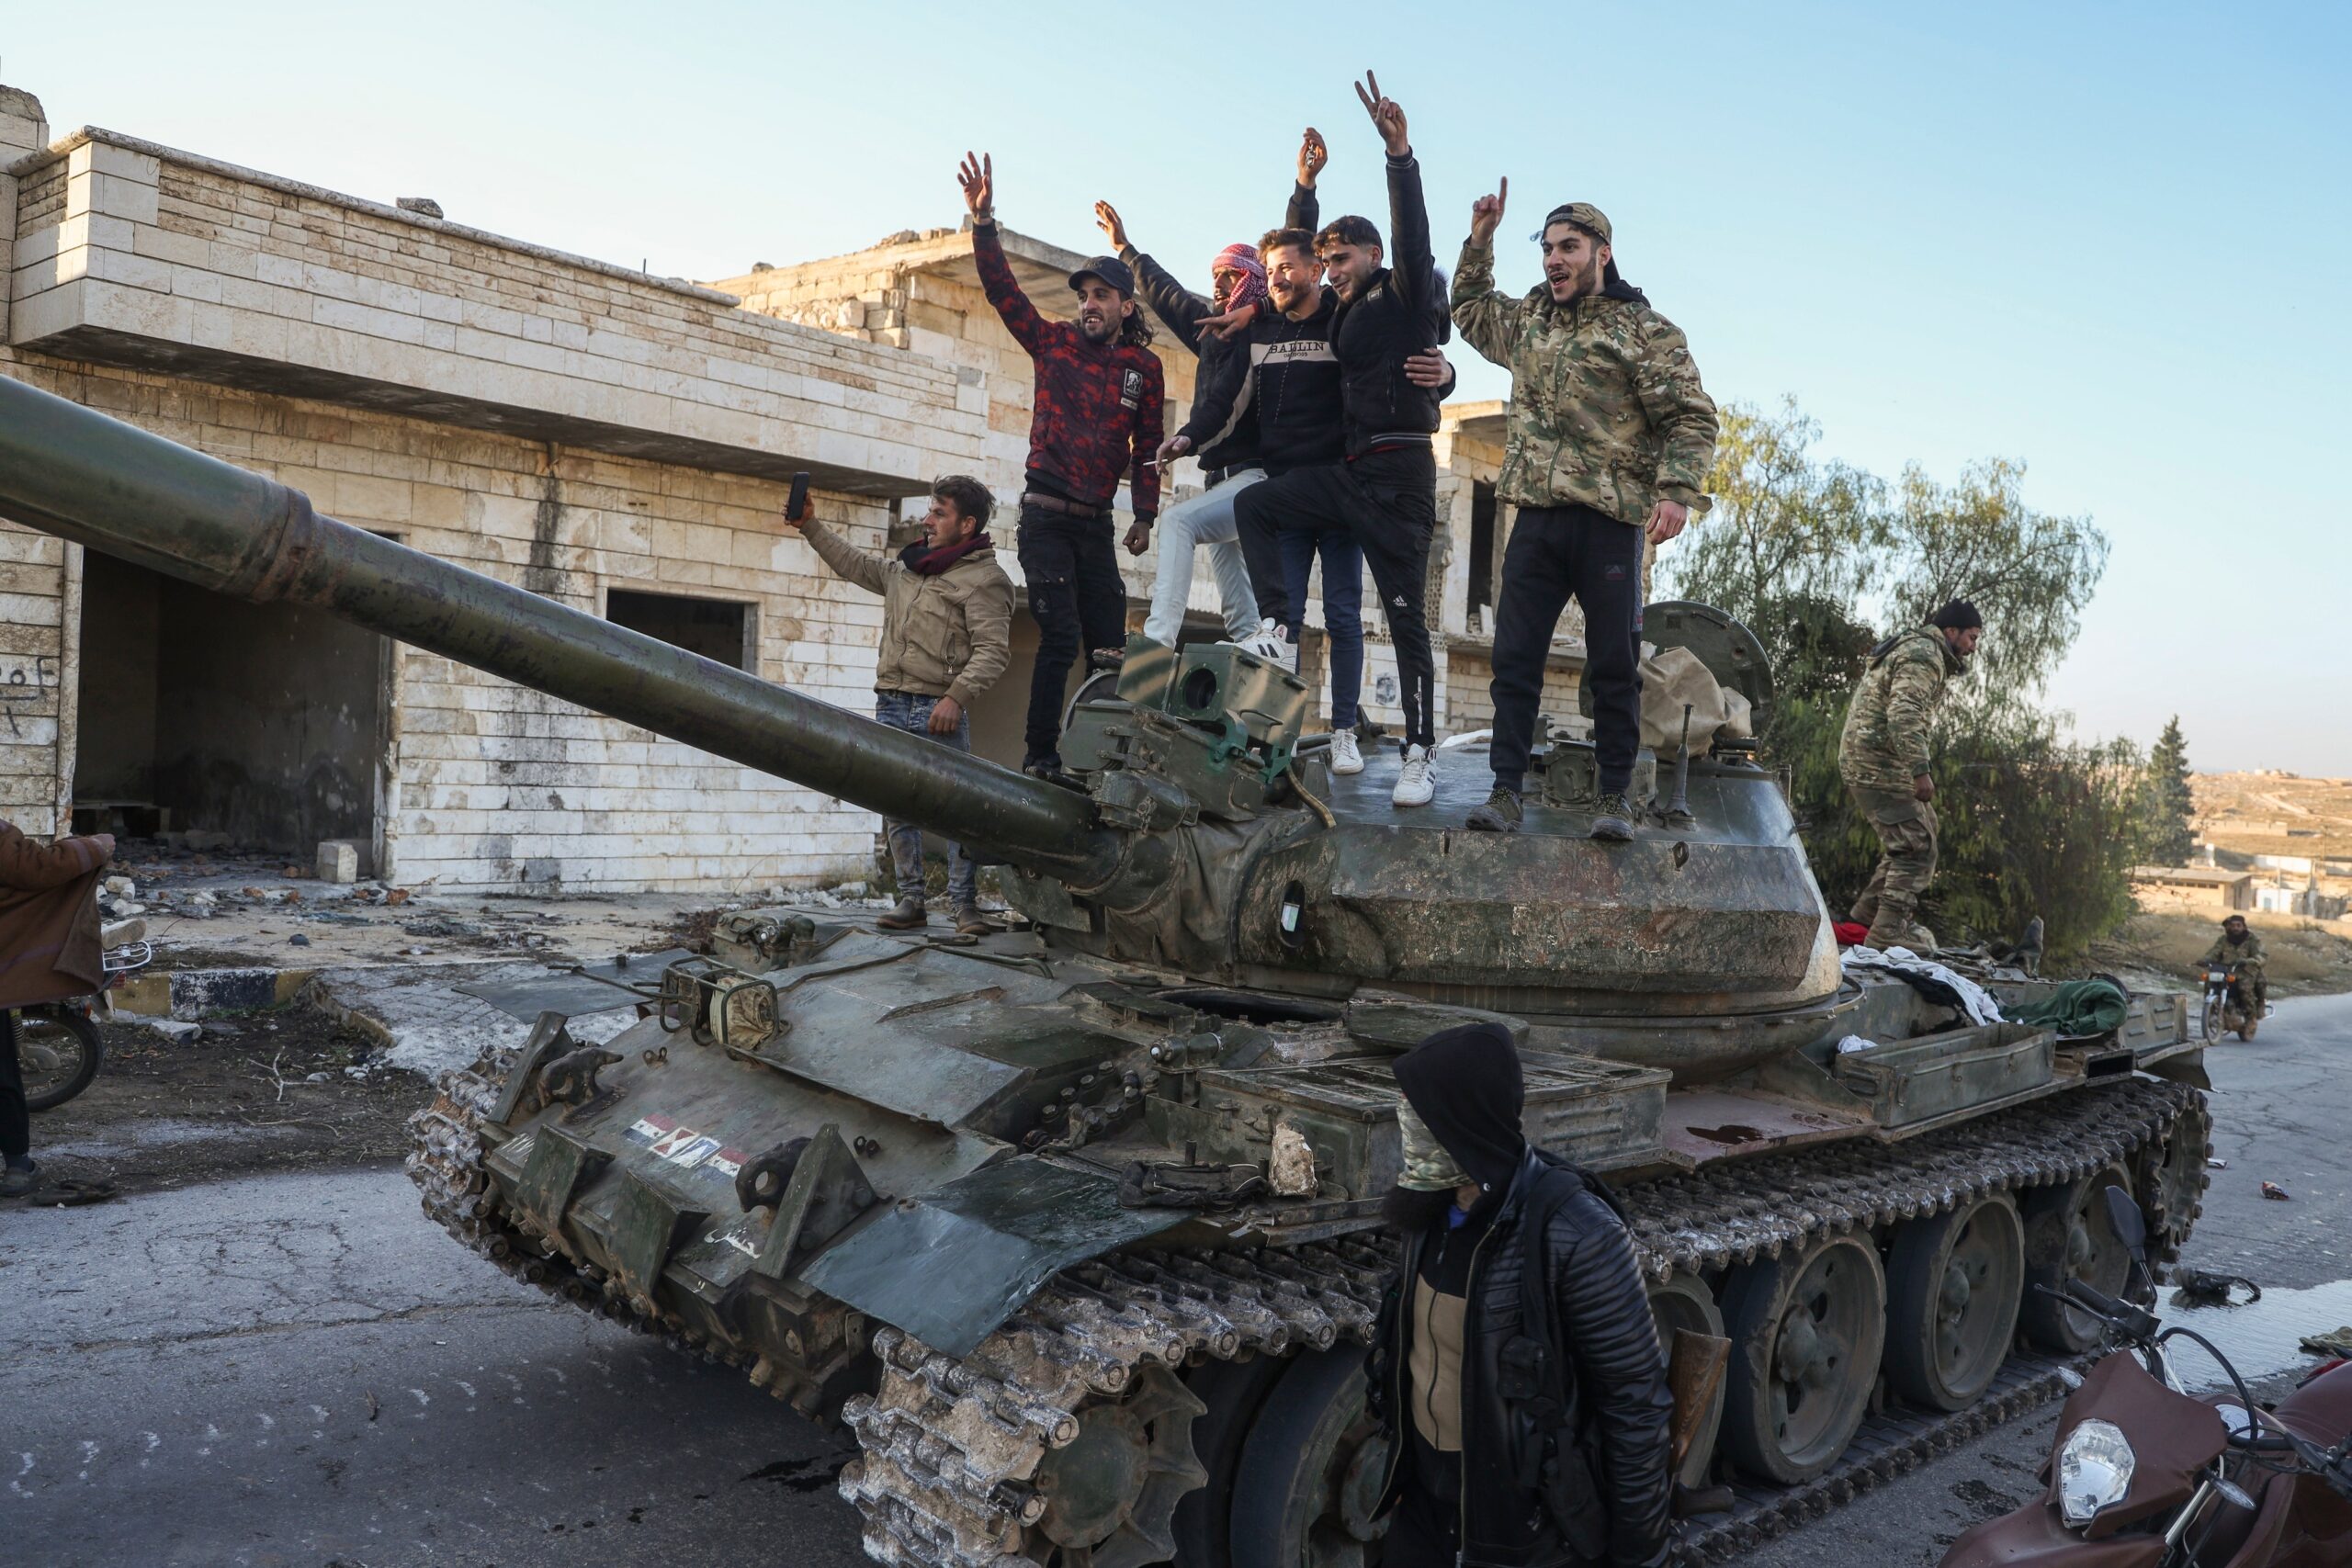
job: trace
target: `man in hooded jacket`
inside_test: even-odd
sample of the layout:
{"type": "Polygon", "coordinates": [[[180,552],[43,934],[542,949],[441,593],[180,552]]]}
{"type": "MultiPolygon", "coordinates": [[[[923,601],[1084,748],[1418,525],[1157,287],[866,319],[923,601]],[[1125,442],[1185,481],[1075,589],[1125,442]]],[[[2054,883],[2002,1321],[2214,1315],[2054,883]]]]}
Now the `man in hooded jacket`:
{"type": "Polygon", "coordinates": [[[1551,1568],[1605,1563],[1616,1568],[1656,1568],[1669,1549],[1671,1396],[1651,1314],[1626,1227],[1606,1189],[1587,1174],[1528,1145],[1520,1131],[1524,1085],[1515,1047],[1500,1025],[1475,1024],[1439,1032],[1396,1060],[1407,1166],[1388,1214],[1404,1245],[1401,1272],[1382,1314],[1369,1368],[1371,1406],[1388,1429],[1392,1464],[1380,1506],[1389,1517],[1384,1568],[1438,1568],[1439,1564],[1551,1568]]]}

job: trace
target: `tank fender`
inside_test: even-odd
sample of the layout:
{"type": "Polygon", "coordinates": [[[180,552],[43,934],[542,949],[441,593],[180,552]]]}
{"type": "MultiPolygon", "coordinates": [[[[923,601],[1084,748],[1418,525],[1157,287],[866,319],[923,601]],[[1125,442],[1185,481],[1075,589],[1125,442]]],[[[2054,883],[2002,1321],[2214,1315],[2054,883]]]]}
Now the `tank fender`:
{"type": "Polygon", "coordinates": [[[1192,1217],[1184,1210],[1122,1208],[1115,1176],[1017,1156],[982,1168],[917,1198],[902,1200],[816,1258],[799,1276],[805,1283],[953,1357],[967,1356],[1058,1270],[1173,1227],[1192,1217]]]}

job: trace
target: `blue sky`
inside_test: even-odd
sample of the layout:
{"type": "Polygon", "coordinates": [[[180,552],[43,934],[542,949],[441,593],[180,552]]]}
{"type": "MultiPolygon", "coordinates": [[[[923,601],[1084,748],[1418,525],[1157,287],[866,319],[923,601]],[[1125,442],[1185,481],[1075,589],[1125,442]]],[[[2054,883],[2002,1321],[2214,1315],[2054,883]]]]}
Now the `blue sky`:
{"type": "MultiPolygon", "coordinates": [[[[1344,12],[1236,6],[643,5],[167,6],[117,0],[103,8],[17,6],[0,33],[0,81],[40,95],[57,132],[88,122],[368,197],[433,195],[455,220],[614,261],[702,278],[862,247],[895,230],[956,221],[955,157],[969,145],[993,151],[1007,224],[1077,248],[1092,245],[1091,200],[1113,198],[1138,242],[1184,273],[1277,217],[1299,128],[1315,123],[1333,145],[1325,207],[1385,219],[1376,141],[1348,85],[1364,64],[1408,109],[1442,261],[1450,263],[1473,198],[1510,175],[1502,280],[1533,282],[1533,247],[1511,248],[1555,200],[1592,199],[1612,216],[1623,270],[1685,330],[1718,400],[1795,398],[1824,427],[1823,451],[1892,476],[1910,459],[1946,478],[1981,455],[2024,459],[2033,505],[2094,517],[2114,541],[2113,564],[2051,694],[2088,733],[2147,739],[2178,711],[2197,765],[2352,774],[2351,550],[2335,489],[2352,396],[2352,310],[2346,302],[2352,9],[2339,6],[1361,5],[1344,12]],[[1318,41],[1286,51],[1283,25],[1318,41]]],[[[1464,395],[1501,396],[1503,378],[1479,366],[1464,395]]]]}

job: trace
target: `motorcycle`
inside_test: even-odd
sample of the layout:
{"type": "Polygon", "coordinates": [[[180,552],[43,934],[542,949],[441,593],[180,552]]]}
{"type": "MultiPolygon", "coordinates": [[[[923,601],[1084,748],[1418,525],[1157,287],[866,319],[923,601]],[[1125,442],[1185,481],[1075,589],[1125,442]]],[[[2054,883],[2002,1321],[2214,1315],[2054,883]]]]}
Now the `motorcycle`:
{"type": "Polygon", "coordinates": [[[2234,1032],[2242,1042],[2254,1038],[2261,1015],[2243,987],[2236,964],[2208,966],[2200,971],[2203,987],[2203,1000],[2199,1033],[2207,1043],[2217,1043],[2223,1032],[2234,1032]]]}
{"type": "Polygon", "coordinates": [[[2143,1215],[2123,1188],[2107,1190],[2112,1227],[2132,1258],[2135,1300],[2117,1300],[2077,1280],[2041,1289],[2103,1325],[2112,1350],[2080,1379],[2061,1411],[2042,1497],[1962,1534],[1940,1562],[1943,1568],[2337,1568],[2352,1560],[2352,1361],[2326,1362],[2271,1410],[2258,1405],[2228,1359],[2210,1341],[2184,1327],[2165,1327],[2142,1302],[2154,1299],[2143,1215]],[[2205,1400],[2190,1396],[2174,1370],[2165,1347],[2183,1338],[2204,1348],[2225,1371],[2232,1391],[2205,1400]]]}
{"type": "Polygon", "coordinates": [[[110,992],[130,975],[153,962],[153,945],[141,939],[111,948],[102,953],[103,984],[97,993],[20,1009],[17,1022],[17,1049],[29,1111],[50,1111],[71,1100],[89,1087],[102,1066],[104,1049],[97,1021],[112,1014],[110,992]]]}

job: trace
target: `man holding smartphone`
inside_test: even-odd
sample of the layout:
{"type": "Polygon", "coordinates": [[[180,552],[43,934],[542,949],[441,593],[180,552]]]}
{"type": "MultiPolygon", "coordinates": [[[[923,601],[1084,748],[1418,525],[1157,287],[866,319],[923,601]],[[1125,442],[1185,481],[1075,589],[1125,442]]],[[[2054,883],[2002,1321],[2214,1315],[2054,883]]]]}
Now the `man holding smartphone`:
{"type": "MultiPolygon", "coordinates": [[[[1009,664],[1012,586],[996,558],[986,527],[993,507],[990,492],[976,477],[950,474],[934,482],[922,537],[890,558],[864,551],[813,518],[804,500],[785,516],[835,573],[884,597],[885,617],[877,655],[875,717],[883,724],[969,751],[969,702],[1000,678],[1009,664]]],[[[922,829],[916,824],[885,820],[900,900],[875,923],[888,930],[920,929],[928,923],[922,829]]],[[[949,845],[948,892],[957,931],[976,935],[992,929],[977,906],[977,863],[961,844],[949,845]]]]}

